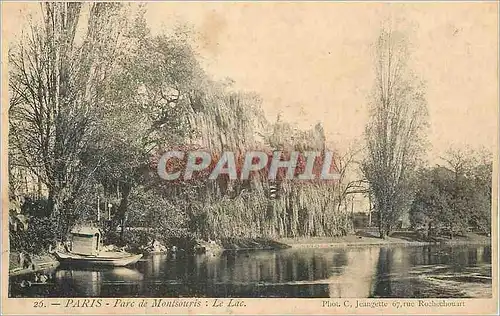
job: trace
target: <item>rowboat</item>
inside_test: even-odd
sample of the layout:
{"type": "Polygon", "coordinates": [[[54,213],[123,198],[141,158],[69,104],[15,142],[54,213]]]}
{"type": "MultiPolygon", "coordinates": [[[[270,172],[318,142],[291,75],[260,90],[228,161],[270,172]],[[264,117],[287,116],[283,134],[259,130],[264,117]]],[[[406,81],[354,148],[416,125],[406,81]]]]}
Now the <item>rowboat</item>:
{"type": "Polygon", "coordinates": [[[120,267],[134,264],[142,258],[143,254],[132,254],[125,252],[99,252],[98,254],[90,255],[83,255],[70,252],[66,251],[57,251],[53,252],[60,262],[65,264],[69,263],[74,264],[86,265],[99,266],[120,267]]]}
{"type": "Polygon", "coordinates": [[[140,260],[143,255],[141,254],[133,254],[123,251],[105,251],[101,244],[101,234],[98,228],[92,227],[80,227],[72,229],[71,233],[72,237],[70,246],[55,250],[54,254],[61,263],[70,263],[74,265],[113,267],[125,266],[133,264],[140,260]]]}

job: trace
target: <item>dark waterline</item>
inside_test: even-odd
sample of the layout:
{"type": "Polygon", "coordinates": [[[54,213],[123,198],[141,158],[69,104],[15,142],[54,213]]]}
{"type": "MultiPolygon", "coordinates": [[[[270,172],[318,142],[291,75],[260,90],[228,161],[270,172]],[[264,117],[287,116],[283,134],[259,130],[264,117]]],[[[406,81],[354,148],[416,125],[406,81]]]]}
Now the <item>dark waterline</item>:
{"type": "Polygon", "coordinates": [[[397,297],[401,298],[428,297],[470,297],[466,290],[477,287],[481,296],[491,297],[491,246],[471,246],[377,247],[330,249],[291,249],[275,251],[260,251],[241,253],[227,252],[219,256],[190,256],[173,258],[165,255],[156,255],[145,258],[132,268],[78,270],[63,266],[51,274],[50,284],[21,288],[17,286],[20,278],[11,278],[9,283],[10,297],[296,297],[333,298],[356,297],[397,297]]]}

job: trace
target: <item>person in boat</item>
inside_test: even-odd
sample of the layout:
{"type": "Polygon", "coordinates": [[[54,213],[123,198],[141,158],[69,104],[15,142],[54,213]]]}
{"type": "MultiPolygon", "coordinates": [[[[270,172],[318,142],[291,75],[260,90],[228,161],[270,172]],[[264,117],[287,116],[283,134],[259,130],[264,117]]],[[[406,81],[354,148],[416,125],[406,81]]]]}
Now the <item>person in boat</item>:
{"type": "MultiPolygon", "coordinates": [[[[70,251],[70,242],[67,240],[63,242],[62,241],[57,243],[56,246],[56,250],[61,251],[71,252],[70,251]]],[[[49,250],[50,252],[50,247],[49,250]]]]}
{"type": "Polygon", "coordinates": [[[69,240],[68,240],[64,242],[64,247],[65,251],[69,252],[71,251],[70,242],[69,240]]]}

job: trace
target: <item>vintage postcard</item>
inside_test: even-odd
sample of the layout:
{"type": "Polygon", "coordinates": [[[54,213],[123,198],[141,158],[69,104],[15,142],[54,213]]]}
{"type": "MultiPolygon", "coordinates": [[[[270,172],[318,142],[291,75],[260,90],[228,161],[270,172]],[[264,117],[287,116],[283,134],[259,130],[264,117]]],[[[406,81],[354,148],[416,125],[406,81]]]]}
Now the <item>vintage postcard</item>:
{"type": "Polygon", "coordinates": [[[2,24],[1,192],[2,196],[2,314],[253,314],[480,314],[498,314],[498,67],[499,9],[497,1],[467,2],[287,2],[283,1],[199,2],[11,2],[1,2],[2,24]]]}

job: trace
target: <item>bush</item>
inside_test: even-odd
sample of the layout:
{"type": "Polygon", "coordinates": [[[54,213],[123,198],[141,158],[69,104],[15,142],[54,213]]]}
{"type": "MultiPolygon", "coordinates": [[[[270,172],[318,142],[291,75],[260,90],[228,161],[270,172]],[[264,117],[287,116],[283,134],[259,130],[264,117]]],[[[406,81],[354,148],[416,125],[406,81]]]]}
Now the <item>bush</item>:
{"type": "Polygon", "coordinates": [[[127,246],[127,248],[134,252],[139,252],[141,251],[150,244],[153,238],[152,234],[146,231],[132,231],[126,230],[123,237],[125,245],[127,246]]]}
{"type": "Polygon", "coordinates": [[[142,252],[151,245],[152,240],[156,240],[168,248],[174,245],[179,249],[183,249],[187,251],[191,250],[196,244],[195,238],[191,237],[177,237],[167,236],[158,232],[158,231],[133,230],[125,229],[123,236],[123,240],[120,239],[120,232],[111,232],[106,235],[106,244],[111,244],[120,247],[124,246],[131,252],[142,252]]]}
{"type": "Polygon", "coordinates": [[[10,245],[10,250],[12,251],[25,252],[33,254],[40,254],[46,252],[50,245],[54,246],[57,238],[57,228],[55,223],[48,218],[40,218],[32,217],[29,219],[28,230],[9,231],[10,245]]]}

